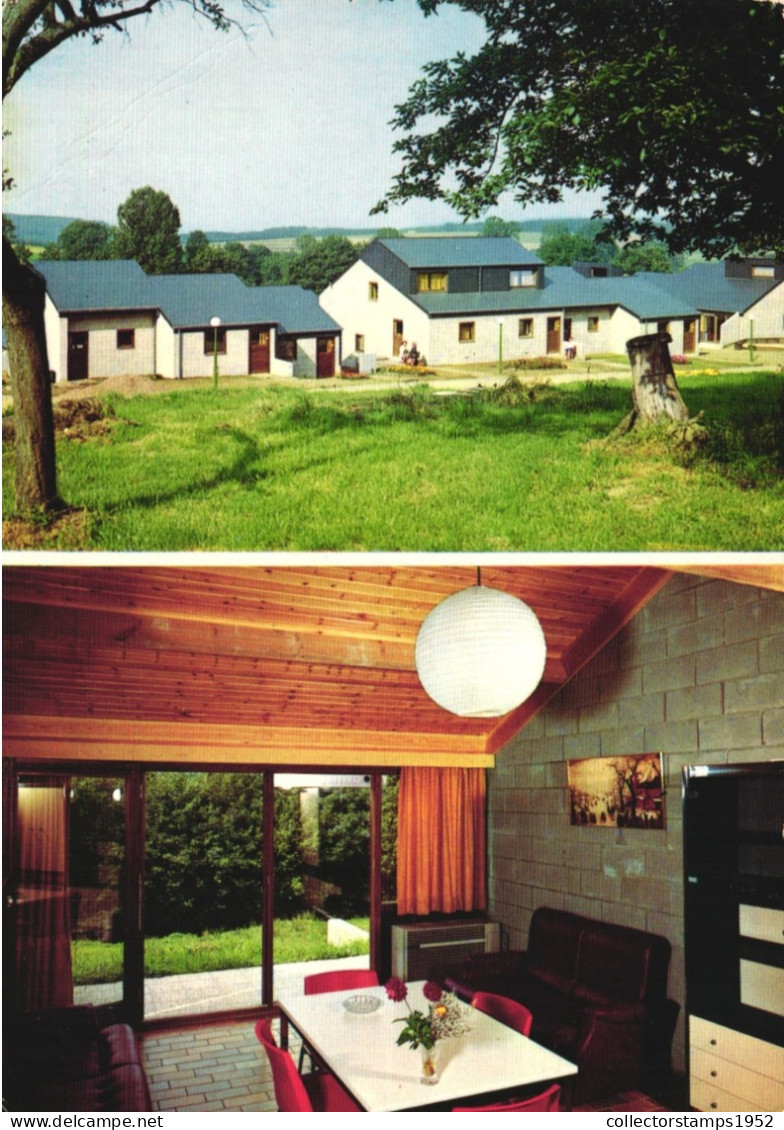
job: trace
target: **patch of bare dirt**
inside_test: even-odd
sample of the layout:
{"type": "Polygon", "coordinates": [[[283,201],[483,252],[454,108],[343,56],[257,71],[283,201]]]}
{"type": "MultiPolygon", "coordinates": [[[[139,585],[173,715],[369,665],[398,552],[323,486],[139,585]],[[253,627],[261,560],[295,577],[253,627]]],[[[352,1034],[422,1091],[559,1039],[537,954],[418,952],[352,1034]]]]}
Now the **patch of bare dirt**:
{"type": "Polygon", "coordinates": [[[170,382],[163,380],[157,380],[149,376],[135,375],[124,375],[105,378],[95,378],[82,381],[52,385],[52,397],[54,403],[81,399],[98,395],[113,394],[129,397],[154,394],[170,390],[170,382]]]}
{"type": "MultiPolygon", "coordinates": [[[[87,396],[80,398],[70,398],[58,400],[53,403],[53,416],[56,435],[65,439],[81,441],[108,434],[116,417],[113,408],[104,404],[101,400],[93,396],[87,396]]],[[[2,438],[4,443],[12,443],[15,438],[15,429],[14,416],[3,418],[2,438]]]]}
{"type": "Polygon", "coordinates": [[[78,551],[90,548],[90,517],[86,511],[75,508],[67,508],[56,514],[47,516],[36,522],[16,517],[2,520],[2,545],[5,550],[33,550],[44,551],[50,549],[78,551]]]}

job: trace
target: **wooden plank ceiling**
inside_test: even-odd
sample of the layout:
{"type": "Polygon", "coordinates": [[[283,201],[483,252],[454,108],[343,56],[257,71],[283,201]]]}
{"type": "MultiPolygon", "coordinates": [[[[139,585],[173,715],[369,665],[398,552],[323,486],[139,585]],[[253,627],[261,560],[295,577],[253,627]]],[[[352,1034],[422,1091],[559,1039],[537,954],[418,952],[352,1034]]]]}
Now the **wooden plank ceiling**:
{"type": "Polygon", "coordinates": [[[671,573],[643,566],[482,567],[481,583],[516,594],[535,610],[547,638],[548,656],[543,683],[531,699],[503,719],[460,719],[437,707],[422,690],[413,665],[417,629],[429,611],[446,596],[477,581],[475,569],[461,566],[188,567],[6,567],[3,572],[4,622],[4,754],[25,759],[77,759],[308,766],[491,765],[494,753],[660,589],[671,573]]]}

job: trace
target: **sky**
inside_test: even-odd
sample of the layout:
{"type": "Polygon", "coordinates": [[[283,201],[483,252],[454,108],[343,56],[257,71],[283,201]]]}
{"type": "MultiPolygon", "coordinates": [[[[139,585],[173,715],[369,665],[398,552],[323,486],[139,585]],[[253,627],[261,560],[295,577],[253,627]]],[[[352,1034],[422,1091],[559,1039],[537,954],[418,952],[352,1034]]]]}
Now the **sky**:
{"type": "MultiPolygon", "coordinates": [[[[3,202],[6,211],[116,222],[117,208],[133,189],[148,185],[167,193],[180,210],[183,229],[238,231],[284,225],[405,228],[459,219],[443,202],[413,201],[390,210],[387,216],[370,217],[370,210],[389,188],[398,166],[389,121],[425,62],[478,48],[483,38],[483,21],[445,4],[436,16],[424,17],[413,0],[276,0],[265,18],[242,11],[244,31],[217,32],[186,4],[176,2],[129,24],[128,35],[111,33],[97,46],[86,40],[67,42],[33,67],[4,102],[4,129],[12,131],[4,146],[4,162],[16,183],[3,202]]],[[[592,212],[597,199],[571,197],[561,206],[540,207],[526,214],[510,199],[492,211],[509,219],[592,212]]]]}

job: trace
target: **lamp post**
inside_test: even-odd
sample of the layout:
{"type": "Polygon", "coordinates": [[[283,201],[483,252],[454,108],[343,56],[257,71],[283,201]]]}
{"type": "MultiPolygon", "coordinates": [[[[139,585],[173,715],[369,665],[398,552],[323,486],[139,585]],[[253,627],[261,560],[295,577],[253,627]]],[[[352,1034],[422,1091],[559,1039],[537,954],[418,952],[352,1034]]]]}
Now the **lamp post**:
{"type": "Polygon", "coordinates": [[[210,324],[213,329],[213,386],[216,390],[218,386],[218,329],[221,324],[221,318],[216,316],[210,319],[210,324]]]}
{"type": "Polygon", "coordinates": [[[498,375],[500,376],[502,372],[503,356],[503,334],[504,318],[500,315],[497,319],[498,327],[498,375]]]}

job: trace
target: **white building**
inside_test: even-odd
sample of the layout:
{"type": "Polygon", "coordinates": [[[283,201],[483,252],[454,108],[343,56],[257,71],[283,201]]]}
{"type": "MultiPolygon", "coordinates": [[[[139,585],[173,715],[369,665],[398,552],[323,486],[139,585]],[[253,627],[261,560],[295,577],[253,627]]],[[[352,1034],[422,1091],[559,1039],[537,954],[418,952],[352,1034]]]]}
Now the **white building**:
{"type": "MultiPolygon", "coordinates": [[[[750,301],[759,302],[773,287],[780,296],[779,266],[763,259],[765,274],[746,275],[738,264],[702,264],[679,275],[644,273],[628,277],[603,265],[579,264],[574,267],[547,267],[513,238],[415,237],[375,240],[363,252],[359,260],[320,295],[321,306],[343,327],[345,349],[395,359],[404,343],[415,346],[429,364],[470,363],[561,354],[566,340],[573,343],[579,355],[624,352],[628,339],[648,332],[669,331],[674,353],[695,353],[705,342],[718,341],[722,324],[750,301]]],[[[773,312],[765,308],[766,323],[775,323],[778,298],[773,295],[773,312]]],[[[779,318],[778,337],[784,334],[779,318]]]]}
{"type": "Polygon", "coordinates": [[[133,261],[127,261],[41,262],[36,265],[46,281],[45,321],[49,362],[55,381],[126,375],[152,375],[173,379],[211,376],[217,351],[221,375],[270,374],[309,377],[334,376],[340,349],[340,328],[320,307],[316,295],[297,286],[247,287],[233,274],[149,276],[133,261]]]}

